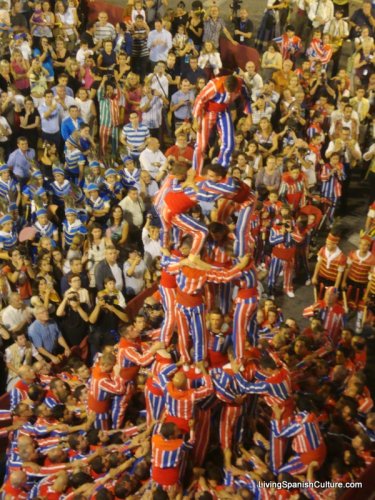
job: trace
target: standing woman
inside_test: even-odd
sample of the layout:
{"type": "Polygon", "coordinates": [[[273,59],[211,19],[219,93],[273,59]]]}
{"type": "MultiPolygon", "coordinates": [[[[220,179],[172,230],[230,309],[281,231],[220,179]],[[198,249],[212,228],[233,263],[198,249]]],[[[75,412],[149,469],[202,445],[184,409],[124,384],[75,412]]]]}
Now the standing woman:
{"type": "Polygon", "coordinates": [[[39,158],[39,163],[40,169],[43,175],[43,178],[47,178],[52,183],[54,179],[52,171],[53,165],[58,163],[59,159],[57,148],[56,144],[45,141],[43,145],[43,149],[40,157],[39,158]]]}
{"type": "Polygon", "coordinates": [[[188,37],[192,40],[197,50],[200,50],[202,46],[203,30],[204,25],[203,20],[202,12],[199,10],[192,10],[189,16],[189,19],[187,23],[187,33],[188,37]]]}
{"type": "Polygon", "coordinates": [[[43,67],[48,73],[48,81],[53,83],[54,79],[54,75],[53,56],[54,51],[47,37],[41,37],[39,47],[36,47],[33,51],[33,57],[39,57],[43,67]]]}
{"type": "Polygon", "coordinates": [[[49,28],[51,32],[51,34],[47,33],[43,36],[45,36],[49,39],[53,39],[53,30],[55,26],[55,16],[53,12],[51,10],[51,5],[49,1],[43,1],[42,4],[42,11],[44,19],[44,23],[45,27],[49,28]]]}
{"type": "Polygon", "coordinates": [[[73,91],[74,95],[76,94],[81,87],[81,73],[79,64],[77,60],[73,58],[69,58],[66,63],[66,72],[68,76],[68,87],[70,87],[73,91]]]}
{"type": "Polygon", "coordinates": [[[273,154],[278,148],[278,135],[274,132],[271,124],[268,118],[262,117],[259,123],[259,130],[255,133],[254,138],[258,145],[259,150],[263,158],[267,158],[268,156],[273,154]]]}
{"type": "Polygon", "coordinates": [[[27,74],[30,68],[28,60],[24,58],[21,51],[17,49],[12,51],[11,60],[11,73],[13,77],[14,81],[14,86],[21,94],[25,96],[29,94],[30,90],[30,82],[27,74]]]}
{"type": "Polygon", "coordinates": [[[124,247],[125,243],[127,242],[129,230],[129,224],[124,218],[123,209],[118,205],[112,209],[109,221],[108,222],[107,236],[111,239],[112,243],[116,245],[116,247],[124,247]]]}
{"type": "Polygon", "coordinates": [[[24,108],[19,114],[20,120],[19,131],[19,135],[27,138],[30,147],[37,151],[37,146],[39,134],[40,121],[40,117],[39,113],[35,108],[33,100],[31,97],[26,97],[24,103],[24,108]]]}
{"type": "Polygon", "coordinates": [[[0,90],[6,93],[7,92],[11,89],[14,83],[13,75],[11,74],[10,67],[10,63],[6,59],[2,59],[0,62],[0,90]]]}
{"type": "Polygon", "coordinates": [[[130,68],[130,64],[129,66],[130,59],[125,52],[120,52],[117,56],[117,63],[115,66],[114,70],[114,74],[116,82],[122,86],[126,84],[128,73],[129,75],[130,68]]]}
{"type": "Polygon", "coordinates": [[[263,52],[268,43],[282,34],[281,25],[284,21],[283,19],[284,15],[283,9],[287,9],[289,4],[289,0],[267,0],[267,4],[255,41],[255,47],[258,51],[263,52]]]}
{"type": "Polygon", "coordinates": [[[53,54],[52,52],[53,64],[56,80],[58,79],[59,74],[65,71],[66,61],[70,57],[70,53],[67,48],[63,38],[61,36],[57,38],[56,37],[55,50],[53,54]]]}
{"type": "Polygon", "coordinates": [[[264,80],[268,80],[272,78],[273,73],[282,69],[282,56],[280,52],[279,53],[279,48],[277,44],[272,41],[268,46],[267,50],[263,53],[261,64],[261,70],[262,76],[264,80]]]}
{"type": "Polygon", "coordinates": [[[142,86],[140,82],[140,78],[136,73],[130,72],[127,76],[125,83],[124,89],[123,89],[125,97],[125,112],[124,123],[129,123],[129,117],[131,113],[137,113],[140,119],[141,117],[140,104],[142,97],[142,86]]]}
{"type": "Polygon", "coordinates": [[[113,42],[110,40],[105,40],[103,43],[103,48],[100,52],[97,61],[97,67],[101,70],[103,75],[109,75],[109,74],[113,75],[114,71],[117,61],[116,53],[113,46],[113,42]]]}
{"type": "Polygon", "coordinates": [[[58,0],[55,5],[55,10],[56,24],[57,24],[69,51],[73,51],[75,46],[76,39],[76,20],[74,16],[73,12],[70,8],[66,8],[64,3],[60,0],[58,0]]]}
{"type": "Polygon", "coordinates": [[[92,289],[96,288],[95,274],[95,270],[97,265],[100,261],[104,260],[105,256],[106,245],[111,244],[110,240],[103,234],[103,230],[101,225],[97,223],[92,223],[88,229],[88,237],[84,244],[84,251],[87,255],[88,259],[87,264],[87,268],[89,280],[89,288],[92,289]]]}
{"type": "Polygon", "coordinates": [[[214,44],[210,41],[205,41],[204,45],[200,55],[198,59],[198,66],[203,69],[207,72],[207,79],[211,79],[213,75],[218,76],[222,67],[222,63],[220,53],[215,49],[214,44]]]}

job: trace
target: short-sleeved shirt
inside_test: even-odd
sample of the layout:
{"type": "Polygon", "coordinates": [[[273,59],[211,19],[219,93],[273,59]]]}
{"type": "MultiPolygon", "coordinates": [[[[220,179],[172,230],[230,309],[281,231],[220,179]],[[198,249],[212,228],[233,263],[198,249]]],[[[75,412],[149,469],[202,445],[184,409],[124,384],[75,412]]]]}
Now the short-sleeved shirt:
{"type": "Polygon", "coordinates": [[[61,335],[61,334],[56,323],[52,321],[50,321],[44,324],[37,320],[35,320],[28,329],[28,335],[30,339],[34,346],[38,349],[42,347],[43,348],[50,353],[52,353],[57,345],[58,339],[61,335]]]}
{"type": "Polygon", "coordinates": [[[207,19],[209,20],[204,21],[203,42],[209,41],[212,42],[215,48],[219,48],[219,41],[222,29],[225,29],[225,24],[223,20],[219,18],[215,21],[211,18],[207,19]]]}

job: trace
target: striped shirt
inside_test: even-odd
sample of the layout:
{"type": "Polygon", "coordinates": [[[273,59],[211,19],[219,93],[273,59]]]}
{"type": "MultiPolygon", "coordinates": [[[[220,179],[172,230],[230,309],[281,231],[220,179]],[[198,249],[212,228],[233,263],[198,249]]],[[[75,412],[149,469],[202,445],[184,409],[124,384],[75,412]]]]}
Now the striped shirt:
{"type": "Polygon", "coordinates": [[[66,246],[70,246],[72,243],[73,239],[76,234],[86,235],[87,233],[87,228],[83,225],[82,225],[81,221],[77,219],[73,224],[69,224],[66,220],[63,223],[63,232],[66,246]]]}
{"type": "Polygon", "coordinates": [[[180,463],[182,459],[182,454],[184,450],[192,449],[192,446],[185,442],[181,439],[173,439],[167,440],[163,438],[159,435],[154,435],[152,439],[152,462],[153,466],[164,469],[169,468],[173,468],[177,467],[180,463]]]}
{"type": "Polygon", "coordinates": [[[346,177],[342,163],[339,163],[336,168],[332,167],[330,164],[326,164],[322,167],[321,176],[322,185],[321,188],[321,192],[322,196],[331,199],[340,197],[342,193],[342,183],[346,177]]]}
{"type": "Polygon", "coordinates": [[[122,132],[131,150],[133,156],[139,156],[141,152],[144,148],[146,140],[150,137],[149,128],[141,123],[136,130],[130,123],[123,127],[122,132]]]}
{"type": "Polygon", "coordinates": [[[346,257],[340,249],[338,248],[332,252],[328,251],[325,246],[319,250],[318,255],[318,263],[320,263],[319,271],[318,275],[322,278],[327,279],[333,282],[336,280],[338,273],[342,273],[344,271],[346,263],[346,257]]]}
{"type": "Polygon", "coordinates": [[[118,90],[111,98],[106,96],[103,87],[99,87],[97,94],[99,105],[100,121],[100,125],[107,127],[117,127],[120,123],[119,107],[119,103],[121,98],[121,94],[118,90]]]}
{"type": "Polygon", "coordinates": [[[12,179],[7,180],[9,181],[4,181],[0,179],[0,197],[2,198],[6,198],[9,202],[11,198],[16,199],[17,196],[19,191],[19,185],[16,180],[12,179]]]}
{"type": "Polygon", "coordinates": [[[66,150],[65,155],[65,164],[68,171],[72,174],[78,175],[80,171],[80,166],[82,166],[86,163],[86,159],[85,157],[80,150],[76,149],[72,149],[74,150],[66,150]]]}
{"type": "Polygon", "coordinates": [[[113,40],[116,36],[116,32],[114,27],[111,23],[107,23],[103,26],[98,22],[97,22],[94,27],[94,40],[95,42],[109,39],[113,40]]]}
{"type": "Polygon", "coordinates": [[[292,444],[292,447],[295,452],[300,454],[309,452],[318,448],[324,442],[318,423],[317,418],[311,413],[305,412],[301,412],[296,414],[292,422],[278,431],[277,426],[277,422],[274,420],[271,421],[271,427],[276,437],[294,437],[292,444]]]}
{"type": "Polygon", "coordinates": [[[54,182],[50,184],[50,189],[51,189],[54,200],[55,203],[60,204],[64,201],[64,198],[70,194],[71,188],[70,182],[68,180],[64,180],[62,184],[58,184],[55,180],[54,182]]]}
{"type": "Polygon", "coordinates": [[[224,269],[213,268],[208,271],[204,271],[184,266],[181,270],[178,264],[171,264],[167,269],[168,272],[172,274],[177,274],[176,281],[179,289],[185,293],[190,295],[199,294],[203,292],[204,285],[208,282],[219,283],[227,283],[241,275],[241,271],[234,268],[228,270],[224,269]]]}
{"type": "Polygon", "coordinates": [[[146,28],[141,28],[133,27],[133,35],[137,35],[135,37],[133,36],[132,55],[133,59],[138,57],[141,58],[149,57],[149,50],[147,44],[148,37],[146,28]]]}
{"type": "Polygon", "coordinates": [[[141,108],[146,105],[148,105],[151,107],[146,111],[142,112],[142,122],[148,129],[152,129],[159,128],[162,123],[162,115],[163,103],[162,99],[158,96],[153,96],[151,101],[149,104],[149,100],[147,96],[141,98],[140,106],[141,108]]]}
{"type": "Polygon", "coordinates": [[[352,281],[364,284],[368,284],[368,277],[372,267],[375,265],[375,256],[371,252],[367,252],[367,254],[363,257],[360,256],[359,250],[350,252],[347,262],[349,268],[348,279],[352,280],[352,281]]]}

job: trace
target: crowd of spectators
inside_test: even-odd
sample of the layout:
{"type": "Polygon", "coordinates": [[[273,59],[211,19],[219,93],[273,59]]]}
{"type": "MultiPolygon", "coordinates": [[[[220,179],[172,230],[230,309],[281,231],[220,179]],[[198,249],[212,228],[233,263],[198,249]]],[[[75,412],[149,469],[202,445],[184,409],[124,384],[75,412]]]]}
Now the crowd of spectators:
{"type": "Polygon", "coordinates": [[[216,499],[338,498],[344,489],[332,483],[357,483],[374,458],[375,416],[366,366],[367,343],[373,338],[375,309],[375,166],[374,123],[375,87],[374,54],[375,12],[370,0],[353,9],[349,0],[267,0],[260,26],[253,26],[250,4],[244,1],[227,21],[215,4],[204,9],[200,0],[172,8],[167,0],[130,0],[114,24],[104,10],[93,20],[89,4],[75,0],[38,1],[6,0],[0,1],[0,291],[1,393],[9,392],[10,406],[0,411],[4,483],[0,494],[5,499],[216,499]],[[224,166],[221,152],[228,137],[224,125],[210,122],[202,155],[203,170],[197,169],[196,137],[203,131],[197,103],[211,81],[224,82],[224,97],[235,80],[243,86],[244,98],[230,101],[230,118],[235,135],[224,166]],[[350,213],[353,183],[362,185],[364,227],[352,228],[360,243],[347,256],[340,248],[340,222],[350,213]],[[292,301],[300,289],[311,290],[311,299],[305,304],[304,319],[283,314],[281,304],[292,301]],[[223,37],[234,52],[242,51],[250,56],[244,67],[229,67],[220,47],[223,37]],[[264,486],[267,481],[288,481],[291,487],[264,486]],[[182,210],[180,193],[190,202],[182,210]]]}

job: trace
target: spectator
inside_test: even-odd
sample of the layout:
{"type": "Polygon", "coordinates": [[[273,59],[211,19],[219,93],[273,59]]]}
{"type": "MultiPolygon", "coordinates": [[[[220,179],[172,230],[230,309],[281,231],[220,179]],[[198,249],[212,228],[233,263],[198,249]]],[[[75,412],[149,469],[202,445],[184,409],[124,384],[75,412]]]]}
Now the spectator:
{"type": "Polygon", "coordinates": [[[162,21],[157,19],[154,24],[154,30],[150,31],[148,34],[147,46],[149,50],[149,56],[150,60],[153,65],[160,61],[166,61],[168,53],[172,47],[172,36],[170,32],[164,29],[162,21]]]}
{"type": "Polygon", "coordinates": [[[70,354],[70,350],[57,325],[55,322],[50,320],[48,311],[44,306],[40,306],[35,309],[35,321],[28,327],[28,335],[32,343],[39,353],[41,355],[56,365],[61,361],[59,356],[62,352],[67,358],[70,354]]]}

